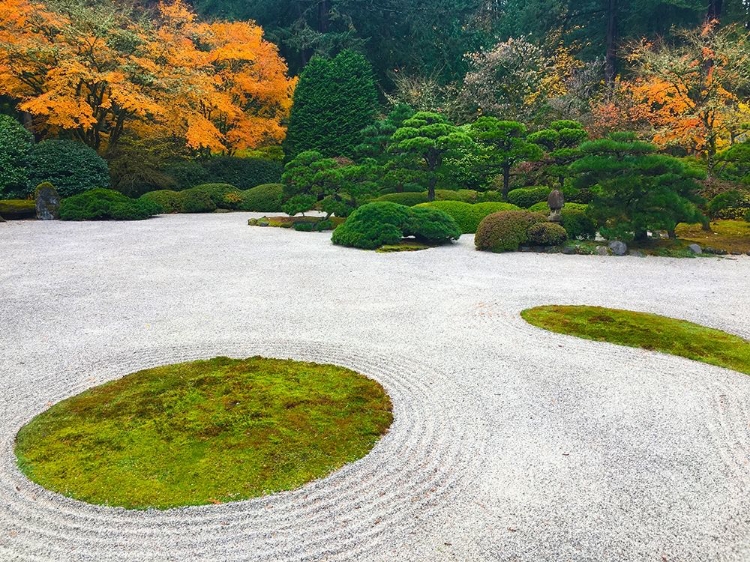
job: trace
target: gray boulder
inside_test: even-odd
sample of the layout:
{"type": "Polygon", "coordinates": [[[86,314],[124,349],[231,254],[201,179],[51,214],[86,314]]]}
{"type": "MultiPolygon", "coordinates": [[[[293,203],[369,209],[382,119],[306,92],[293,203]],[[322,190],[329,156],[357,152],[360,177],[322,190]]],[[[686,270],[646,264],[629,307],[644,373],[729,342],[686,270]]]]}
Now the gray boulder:
{"type": "Polygon", "coordinates": [[[609,244],[609,248],[615,256],[622,256],[626,255],[628,251],[628,247],[624,242],[620,241],[611,241],[609,244]]]}
{"type": "Polygon", "coordinates": [[[61,199],[57,191],[52,184],[46,182],[39,185],[35,190],[36,208],[36,215],[38,220],[55,220],[59,219],[60,204],[61,199]]]}
{"type": "Polygon", "coordinates": [[[697,254],[701,254],[704,252],[703,251],[700,245],[696,244],[691,244],[687,247],[692,253],[697,254]]]}
{"type": "Polygon", "coordinates": [[[607,247],[603,246],[597,246],[595,252],[597,255],[604,256],[608,256],[609,254],[609,250],[607,247]]]}

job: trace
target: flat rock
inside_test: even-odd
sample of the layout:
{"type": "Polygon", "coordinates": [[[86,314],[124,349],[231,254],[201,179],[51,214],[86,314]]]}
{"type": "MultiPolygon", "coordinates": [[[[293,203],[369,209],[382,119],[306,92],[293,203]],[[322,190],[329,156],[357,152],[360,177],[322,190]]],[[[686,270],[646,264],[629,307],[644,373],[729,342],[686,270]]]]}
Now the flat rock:
{"type": "Polygon", "coordinates": [[[704,252],[703,251],[700,245],[696,244],[690,244],[688,247],[689,250],[695,254],[701,254],[704,252]]]}

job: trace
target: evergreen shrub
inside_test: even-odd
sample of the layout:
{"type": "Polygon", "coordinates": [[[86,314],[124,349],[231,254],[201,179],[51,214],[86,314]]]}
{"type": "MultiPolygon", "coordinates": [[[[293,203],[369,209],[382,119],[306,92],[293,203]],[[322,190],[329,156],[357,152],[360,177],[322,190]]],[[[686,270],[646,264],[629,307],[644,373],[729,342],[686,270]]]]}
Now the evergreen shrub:
{"type": "Polygon", "coordinates": [[[530,226],[527,232],[529,241],[533,244],[544,246],[556,246],[562,244],[568,237],[565,229],[558,224],[550,222],[540,222],[530,226]]]}
{"type": "Polygon", "coordinates": [[[44,182],[52,183],[62,198],[70,197],[91,189],[100,188],[108,188],[110,184],[110,176],[107,163],[91,148],[84,144],[68,140],[46,140],[35,145],[31,152],[27,194],[31,193],[36,186],[44,182]]]}
{"type": "Polygon", "coordinates": [[[479,225],[475,238],[475,244],[478,250],[495,252],[516,251],[523,244],[528,242],[528,230],[532,225],[546,221],[544,214],[527,211],[502,211],[487,216],[479,225]]]}
{"type": "Polygon", "coordinates": [[[147,200],[137,199],[132,199],[116,191],[107,189],[93,189],[63,200],[60,209],[60,219],[74,221],[99,220],[143,220],[159,213],[160,209],[157,204],[147,200]]]}

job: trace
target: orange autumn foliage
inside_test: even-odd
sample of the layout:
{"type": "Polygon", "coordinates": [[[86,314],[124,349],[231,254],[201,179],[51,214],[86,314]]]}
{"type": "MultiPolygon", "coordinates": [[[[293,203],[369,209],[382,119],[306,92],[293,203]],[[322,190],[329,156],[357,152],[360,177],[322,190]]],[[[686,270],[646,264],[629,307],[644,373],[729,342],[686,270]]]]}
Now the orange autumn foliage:
{"type": "Polygon", "coordinates": [[[57,12],[31,0],[0,0],[0,93],[18,101],[19,109],[32,115],[39,133],[53,135],[65,130],[101,152],[111,150],[124,135],[133,134],[143,138],[179,138],[191,149],[218,152],[231,152],[282,140],[285,133],[282,123],[290,111],[295,81],[287,76],[287,67],[274,45],[264,40],[262,29],[251,22],[201,22],[182,0],[161,4],[150,21],[114,3],[95,9],[80,7],[57,12]]]}

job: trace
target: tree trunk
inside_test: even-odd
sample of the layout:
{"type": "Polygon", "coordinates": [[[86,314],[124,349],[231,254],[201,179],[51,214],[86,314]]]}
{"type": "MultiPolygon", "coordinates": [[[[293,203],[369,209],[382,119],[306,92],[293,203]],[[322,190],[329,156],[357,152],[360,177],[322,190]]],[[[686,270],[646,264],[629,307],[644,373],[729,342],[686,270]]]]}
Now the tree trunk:
{"type": "Polygon", "coordinates": [[[430,177],[428,188],[428,201],[433,202],[435,199],[435,192],[437,181],[437,175],[433,172],[430,177]]]}
{"type": "Polygon", "coordinates": [[[723,0],[709,0],[706,19],[708,21],[719,20],[722,14],[723,4],[723,0]]]}
{"type": "Polygon", "coordinates": [[[617,53],[616,46],[618,26],[617,9],[618,9],[617,0],[607,0],[607,19],[606,42],[605,69],[605,83],[610,86],[613,85],[616,77],[617,69],[617,53]]]}
{"type": "Polygon", "coordinates": [[[510,166],[503,166],[503,182],[502,199],[507,202],[510,184],[510,166]]]}

